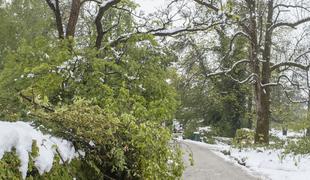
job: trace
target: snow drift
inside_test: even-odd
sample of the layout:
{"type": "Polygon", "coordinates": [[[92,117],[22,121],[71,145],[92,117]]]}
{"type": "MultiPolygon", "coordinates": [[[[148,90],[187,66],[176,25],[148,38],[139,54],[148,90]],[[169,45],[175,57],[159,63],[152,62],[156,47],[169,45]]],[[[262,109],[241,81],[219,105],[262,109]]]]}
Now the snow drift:
{"type": "Polygon", "coordinates": [[[21,164],[19,169],[22,173],[22,177],[25,178],[27,173],[29,158],[29,153],[31,152],[33,140],[35,140],[39,149],[39,153],[38,157],[34,158],[35,165],[38,170],[40,174],[42,174],[51,170],[53,164],[54,156],[59,153],[64,161],[70,161],[74,158],[78,156],[71,142],[59,138],[53,137],[50,135],[45,135],[40,131],[32,127],[30,123],[22,122],[6,122],[0,121],[0,158],[1,160],[5,152],[10,152],[14,148],[16,149],[16,153],[20,160],[21,160],[21,164]],[[58,153],[56,150],[57,147],[58,153]]]}

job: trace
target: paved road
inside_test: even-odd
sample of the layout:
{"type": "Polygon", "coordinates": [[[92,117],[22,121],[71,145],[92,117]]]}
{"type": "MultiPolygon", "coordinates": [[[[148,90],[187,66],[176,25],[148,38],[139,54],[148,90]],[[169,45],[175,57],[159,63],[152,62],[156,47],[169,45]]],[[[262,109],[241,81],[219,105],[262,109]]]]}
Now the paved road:
{"type": "Polygon", "coordinates": [[[182,148],[187,152],[188,152],[189,147],[193,153],[194,162],[194,166],[190,166],[190,162],[188,160],[188,153],[185,153],[184,161],[186,166],[186,169],[183,175],[183,180],[257,180],[260,178],[256,178],[249,175],[243,170],[236,166],[231,163],[225,161],[221,158],[216,155],[205,147],[193,143],[181,141],[182,148]]]}

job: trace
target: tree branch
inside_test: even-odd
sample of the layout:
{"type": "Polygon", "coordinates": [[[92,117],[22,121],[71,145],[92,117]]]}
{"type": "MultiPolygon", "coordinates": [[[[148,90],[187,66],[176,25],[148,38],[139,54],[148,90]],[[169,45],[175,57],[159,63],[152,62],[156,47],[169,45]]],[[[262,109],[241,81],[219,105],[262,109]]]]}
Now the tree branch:
{"type": "Polygon", "coordinates": [[[113,6],[119,3],[122,0],[108,0],[104,2],[106,3],[100,5],[99,11],[95,19],[95,22],[97,33],[96,41],[95,46],[98,49],[100,49],[102,44],[102,40],[104,36],[105,32],[104,34],[102,23],[101,21],[105,12],[111,8],[113,6]]]}
{"type": "Polygon", "coordinates": [[[56,25],[58,33],[59,38],[62,39],[64,38],[64,33],[62,20],[60,10],[59,4],[59,0],[55,0],[55,4],[50,1],[52,0],[46,0],[47,3],[50,8],[53,12],[56,20],[56,25]]]}
{"type": "Polygon", "coordinates": [[[213,3],[207,3],[206,1],[200,0],[194,0],[195,2],[208,8],[213,10],[217,12],[219,11],[219,8],[218,8],[213,5],[211,4],[213,3]]]}
{"type": "Polygon", "coordinates": [[[294,62],[281,62],[283,63],[274,64],[276,65],[272,66],[270,70],[273,71],[277,69],[278,69],[283,66],[287,66],[296,67],[306,71],[308,71],[310,67],[310,65],[304,65],[294,62]]]}
{"type": "Polygon", "coordinates": [[[240,64],[246,63],[250,63],[250,61],[246,59],[247,60],[241,60],[234,63],[229,69],[218,72],[217,72],[206,74],[206,77],[209,77],[221,75],[226,75],[231,72],[240,64]]]}
{"type": "Polygon", "coordinates": [[[309,22],[310,21],[310,17],[308,17],[303,19],[302,19],[292,23],[286,22],[277,23],[273,25],[270,27],[270,31],[272,31],[277,28],[279,27],[283,27],[288,26],[286,27],[297,28],[295,27],[306,22],[309,22]]]}

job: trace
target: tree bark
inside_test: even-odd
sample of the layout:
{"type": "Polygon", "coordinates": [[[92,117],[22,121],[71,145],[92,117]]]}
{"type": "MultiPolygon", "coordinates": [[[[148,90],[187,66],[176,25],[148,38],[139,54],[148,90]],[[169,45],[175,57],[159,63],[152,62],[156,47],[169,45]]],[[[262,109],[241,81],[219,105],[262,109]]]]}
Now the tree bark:
{"type": "Polygon", "coordinates": [[[273,0],[269,0],[267,4],[268,8],[267,21],[265,29],[265,38],[263,54],[263,58],[261,78],[261,83],[257,84],[256,90],[257,100],[257,122],[255,138],[255,142],[258,143],[269,143],[269,134],[270,114],[270,87],[268,86],[262,87],[262,85],[260,84],[268,84],[270,81],[271,72],[270,67],[271,50],[272,40],[272,31],[270,27],[272,26],[273,14],[273,0]]]}
{"type": "Polygon", "coordinates": [[[253,99],[253,93],[251,89],[251,92],[248,96],[247,108],[248,120],[248,129],[252,129],[253,127],[253,120],[252,113],[253,101],[252,103],[253,99]]]}
{"type": "Polygon", "coordinates": [[[256,108],[257,117],[255,139],[255,143],[269,143],[269,130],[270,108],[270,90],[268,86],[266,87],[262,86],[262,84],[267,84],[270,80],[270,63],[271,47],[271,43],[272,31],[269,29],[272,24],[273,8],[273,0],[268,1],[268,8],[267,23],[265,28],[266,30],[265,37],[264,35],[265,40],[263,52],[263,62],[261,68],[261,63],[258,56],[259,52],[258,36],[257,27],[258,29],[257,16],[257,9],[255,1],[247,1],[250,12],[250,20],[248,29],[249,31],[248,33],[250,37],[250,50],[249,54],[250,58],[252,71],[256,76],[254,87],[254,93],[256,108]]]}
{"type": "Polygon", "coordinates": [[[255,143],[268,142],[268,129],[267,131],[269,125],[267,124],[268,122],[268,110],[265,106],[265,102],[267,98],[265,93],[263,92],[265,91],[261,85],[261,81],[260,62],[258,58],[259,50],[258,39],[257,26],[256,15],[255,15],[257,10],[255,1],[248,1],[248,7],[250,11],[250,20],[248,29],[249,31],[248,33],[250,37],[250,45],[249,58],[251,62],[252,73],[256,74],[256,77],[254,85],[254,90],[255,102],[256,106],[257,120],[255,138],[255,143]]]}
{"type": "MultiPolygon", "coordinates": [[[[310,122],[310,90],[308,91],[308,95],[307,110],[307,123],[306,136],[309,137],[310,137],[310,128],[308,123],[310,122]]],[[[309,75],[307,71],[307,83],[309,83],[309,75]]],[[[309,88],[309,85],[308,86],[309,88]]]]}
{"type": "Polygon", "coordinates": [[[95,45],[96,48],[99,49],[101,48],[103,38],[105,33],[103,29],[103,26],[101,21],[105,12],[109,9],[114,5],[118,4],[121,0],[115,0],[108,2],[105,6],[101,6],[99,9],[99,11],[95,19],[95,23],[97,32],[97,35],[95,45]]]}
{"type": "Polygon", "coordinates": [[[50,0],[46,0],[47,3],[50,8],[53,12],[55,17],[56,25],[58,33],[58,35],[60,39],[64,39],[64,32],[63,27],[61,14],[59,4],[59,0],[55,0],[55,6],[50,0]]]}
{"type": "Polygon", "coordinates": [[[81,4],[80,0],[72,0],[71,5],[70,15],[69,18],[67,27],[66,32],[66,38],[73,37],[74,37],[76,28],[76,23],[77,25],[80,10],[81,6],[81,4]]]}

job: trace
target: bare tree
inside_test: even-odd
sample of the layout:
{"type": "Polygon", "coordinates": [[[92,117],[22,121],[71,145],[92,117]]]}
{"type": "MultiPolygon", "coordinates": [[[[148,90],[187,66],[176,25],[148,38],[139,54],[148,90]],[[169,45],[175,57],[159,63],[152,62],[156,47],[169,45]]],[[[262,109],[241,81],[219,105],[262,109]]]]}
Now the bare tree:
{"type": "MultiPolygon", "coordinates": [[[[192,0],[205,8],[213,11],[230,20],[231,23],[237,25],[239,30],[231,39],[231,51],[233,48],[234,40],[242,36],[247,38],[249,46],[248,49],[249,55],[249,59],[237,62],[229,69],[219,68],[217,69],[222,69],[207,75],[210,76],[228,74],[235,68],[244,63],[248,64],[251,68],[251,73],[249,77],[243,80],[236,80],[241,83],[252,82],[254,86],[254,93],[257,117],[255,141],[257,143],[269,143],[270,104],[271,102],[270,94],[272,86],[277,86],[281,85],[280,79],[287,78],[284,74],[276,78],[276,82],[271,82],[273,72],[278,71],[283,71],[291,69],[287,67],[292,67],[307,71],[309,70],[309,65],[300,63],[297,61],[301,58],[308,55],[310,51],[306,50],[298,55],[278,63],[274,63],[272,53],[274,43],[273,39],[275,35],[275,31],[281,28],[295,28],[298,26],[310,21],[310,17],[307,15],[308,7],[301,3],[295,2],[294,5],[272,0],[265,1],[259,0],[246,0],[235,2],[238,4],[239,10],[225,12],[225,11],[220,10],[221,3],[215,3],[212,1],[192,0]],[[295,10],[305,11],[304,16],[288,22],[280,18],[282,14],[289,12],[297,11],[295,10]],[[240,20],[235,21],[234,14],[239,12],[240,20]]],[[[228,52],[226,56],[230,56],[228,52]]]]}

